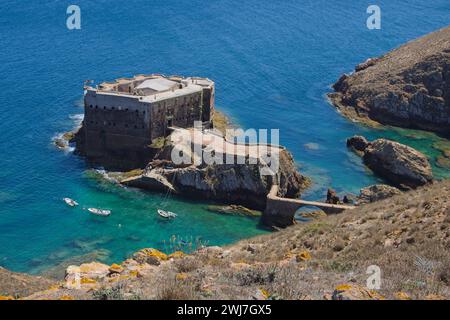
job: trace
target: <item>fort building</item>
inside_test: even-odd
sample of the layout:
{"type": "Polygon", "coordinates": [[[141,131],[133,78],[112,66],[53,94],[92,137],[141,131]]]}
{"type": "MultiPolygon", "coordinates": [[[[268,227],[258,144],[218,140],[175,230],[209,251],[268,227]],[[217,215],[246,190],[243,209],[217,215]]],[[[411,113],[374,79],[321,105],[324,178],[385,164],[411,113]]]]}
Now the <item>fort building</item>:
{"type": "Polygon", "coordinates": [[[202,121],[204,127],[212,127],[212,117],[214,110],[214,82],[206,78],[154,75],[137,75],[131,78],[121,78],[111,82],[104,82],[95,87],[85,85],[84,104],[84,117],[82,129],[79,133],[81,153],[93,160],[109,157],[131,161],[140,159],[144,163],[151,151],[147,149],[156,138],[164,137],[170,133],[169,127],[175,127],[186,128],[193,127],[194,121],[202,121]]]}

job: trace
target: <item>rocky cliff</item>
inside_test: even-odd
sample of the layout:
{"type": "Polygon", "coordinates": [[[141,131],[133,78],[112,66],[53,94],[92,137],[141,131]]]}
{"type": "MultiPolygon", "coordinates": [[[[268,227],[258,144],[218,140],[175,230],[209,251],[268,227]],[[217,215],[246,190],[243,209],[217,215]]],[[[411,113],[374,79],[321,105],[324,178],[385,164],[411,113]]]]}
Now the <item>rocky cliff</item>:
{"type": "MultiPolygon", "coordinates": [[[[149,163],[142,174],[122,180],[121,182],[126,185],[151,190],[170,192],[187,197],[216,200],[228,203],[241,204],[253,209],[264,210],[267,196],[276,177],[262,173],[268,166],[260,162],[252,165],[247,158],[244,164],[208,164],[181,166],[177,167],[169,158],[173,146],[166,146],[159,154],[157,159],[149,163]]],[[[280,188],[279,196],[295,198],[308,186],[309,180],[298,172],[292,155],[284,149],[279,152],[279,164],[278,177],[280,188]]]]}
{"type": "Polygon", "coordinates": [[[379,58],[370,59],[356,67],[354,73],[350,75],[343,75],[333,86],[335,93],[329,94],[331,101],[346,116],[355,120],[366,122],[372,121],[404,127],[422,129],[450,135],[450,26],[408,43],[379,58]]]}

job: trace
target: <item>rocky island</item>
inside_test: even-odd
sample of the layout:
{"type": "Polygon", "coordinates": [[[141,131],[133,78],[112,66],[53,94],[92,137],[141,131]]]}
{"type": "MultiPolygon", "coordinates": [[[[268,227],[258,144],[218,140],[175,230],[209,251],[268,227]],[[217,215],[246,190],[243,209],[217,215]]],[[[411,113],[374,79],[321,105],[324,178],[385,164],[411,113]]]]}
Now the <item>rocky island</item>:
{"type": "Polygon", "coordinates": [[[450,27],[447,27],[408,43],[379,58],[372,58],[357,66],[352,74],[342,76],[333,86],[335,92],[328,95],[331,100],[344,116],[357,121],[368,123],[374,122],[408,128],[428,130],[448,136],[450,132],[450,27]]]}
{"type": "MultiPolygon", "coordinates": [[[[235,141],[236,135],[227,132],[227,122],[215,108],[214,101],[214,82],[207,78],[170,76],[151,74],[118,79],[113,82],[106,82],[94,87],[85,86],[84,119],[76,133],[65,135],[76,145],[76,153],[86,158],[91,164],[115,171],[122,171],[119,181],[124,185],[150,190],[170,193],[185,197],[219,201],[226,204],[243,205],[251,209],[265,211],[268,196],[273,186],[277,185],[276,197],[297,199],[309,183],[309,179],[299,173],[291,154],[283,146],[261,143],[239,143],[235,141]]],[[[283,222],[282,227],[293,223],[294,210],[287,222],[283,222]]],[[[271,226],[277,224],[276,219],[262,219],[271,226]]],[[[271,215],[276,214],[272,209],[271,215]]]]}

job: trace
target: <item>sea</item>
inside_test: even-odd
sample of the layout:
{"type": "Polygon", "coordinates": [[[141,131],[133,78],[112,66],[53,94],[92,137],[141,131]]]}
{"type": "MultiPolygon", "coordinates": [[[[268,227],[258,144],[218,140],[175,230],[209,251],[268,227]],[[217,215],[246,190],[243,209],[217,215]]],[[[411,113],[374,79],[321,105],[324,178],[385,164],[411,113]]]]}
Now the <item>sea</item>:
{"type": "Polygon", "coordinates": [[[208,77],[216,82],[216,107],[229,116],[233,123],[245,129],[280,129],[280,143],[291,151],[301,173],[311,178],[314,184],[302,195],[305,199],[323,200],[330,186],[339,193],[356,192],[362,187],[383,182],[364,167],[360,158],[346,148],[346,138],[359,133],[371,139],[385,137],[405,143],[425,153],[432,163],[435,176],[440,179],[450,176],[449,170],[435,165],[440,152],[435,146],[448,145],[448,141],[431,133],[386,127],[377,129],[369,128],[345,119],[331,106],[326,97],[332,85],[342,74],[351,72],[356,64],[384,53],[420,36],[446,26],[450,21],[450,2],[446,0],[378,0],[374,3],[367,1],[309,0],[256,1],[218,0],[131,0],[127,1],[85,0],[62,1],[58,0],[23,1],[2,0],[0,4],[0,201],[0,265],[14,271],[48,275],[60,274],[65,266],[95,260],[107,263],[120,262],[141,248],[152,247],[168,252],[180,249],[188,251],[204,245],[223,245],[270,232],[261,226],[258,218],[218,214],[207,210],[210,202],[184,199],[122,187],[110,180],[102,168],[92,168],[71,150],[61,151],[51,142],[55,137],[76,127],[83,118],[83,85],[85,80],[100,82],[141,73],[156,73],[208,77]],[[381,9],[381,29],[369,29],[366,23],[371,14],[366,9],[373,3],[381,9]],[[80,29],[68,29],[67,20],[73,19],[69,5],[76,5],[80,11],[80,29]],[[94,207],[113,210],[108,218],[93,216],[82,208],[94,207]],[[161,206],[179,215],[171,221],[162,220],[155,211],[161,206]],[[81,204],[72,209],[62,201],[63,196],[73,198],[81,204]]]}

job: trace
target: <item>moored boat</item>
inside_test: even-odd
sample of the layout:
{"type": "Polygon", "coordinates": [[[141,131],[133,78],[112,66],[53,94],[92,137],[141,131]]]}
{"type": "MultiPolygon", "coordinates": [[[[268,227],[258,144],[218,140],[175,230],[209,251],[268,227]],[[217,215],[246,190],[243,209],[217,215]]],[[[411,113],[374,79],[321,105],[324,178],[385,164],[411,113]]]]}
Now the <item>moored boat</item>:
{"type": "Polygon", "coordinates": [[[78,206],[79,205],[75,200],[68,198],[63,198],[64,202],[68,205],[72,207],[78,206]]]}
{"type": "Polygon", "coordinates": [[[88,211],[95,215],[104,216],[109,216],[111,214],[111,210],[106,210],[94,208],[88,208],[88,211]]]}
{"type": "Polygon", "coordinates": [[[174,213],[169,211],[161,210],[163,209],[158,209],[157,211],[160,216],[166,218],[174,218],[178,216],[174,213]]]}

